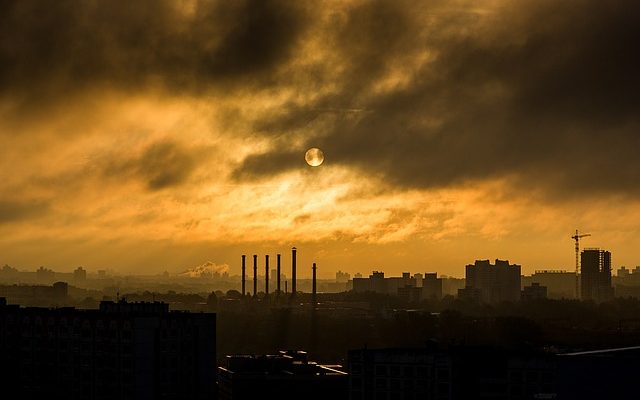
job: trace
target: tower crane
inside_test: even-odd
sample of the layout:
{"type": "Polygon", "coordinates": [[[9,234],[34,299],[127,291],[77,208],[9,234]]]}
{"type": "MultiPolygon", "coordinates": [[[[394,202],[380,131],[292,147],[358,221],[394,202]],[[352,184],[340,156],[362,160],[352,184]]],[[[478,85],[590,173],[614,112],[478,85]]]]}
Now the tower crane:
{"type": "Polygon", "coordinates": [[[570,237],[575,240],[575,289],[576,299],[580,299],[579,290],[579,280],[578,276],[580,271],[579,260],[579,250],[580,252],[579,243],[580,239],[582,238],[591,236],[591,234],[579,234],[579,232],[576,228],[575,235],[570,237]]]}

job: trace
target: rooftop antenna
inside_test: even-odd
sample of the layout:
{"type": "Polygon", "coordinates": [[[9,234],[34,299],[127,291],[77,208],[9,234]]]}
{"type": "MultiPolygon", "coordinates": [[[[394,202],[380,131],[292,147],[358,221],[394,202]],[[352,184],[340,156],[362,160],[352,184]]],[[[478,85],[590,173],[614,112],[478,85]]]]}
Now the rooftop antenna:
{"type": "Polygon", "coordinates": [[[579,286],[579,279],[578,277],[580,272],[579,255],[580,250],[579,243],[580,239],[582,238],[591,236],[591,234],[579,234],[579,232],[576,228],[575,235],[570,237],[575,240],[575,293],[576,299],[580,299],[579,286]]]}

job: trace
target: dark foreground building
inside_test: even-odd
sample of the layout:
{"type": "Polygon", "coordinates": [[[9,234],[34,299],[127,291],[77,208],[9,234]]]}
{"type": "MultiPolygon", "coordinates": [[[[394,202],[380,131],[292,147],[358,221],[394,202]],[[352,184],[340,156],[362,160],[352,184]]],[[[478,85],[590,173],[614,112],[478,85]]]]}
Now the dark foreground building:
{"type": "Polygon", "coordinates": [[[628,400],[639,398],[635,380],[621,378],[636,370],[640,359],[640,347],[557,354],[538,351],[465,346],[455,346],[446,348],[366,349],[349,351],[348,363],[350,400],[400,399],[435,399],[439,400],[498,399],[510,400],[541,399],[587,400],[592,399],[605,399],[628,400]]]}
{"type": "Polygon", "coordinates": [[[554,370],[553,358],[530,353],[508,353],[499,349],[470,347],[465,346],[446,349],[368,349],[349,351],[350,400],[397,399],[435,399],[440,400],[461,399],[518,399],[551,398],[546,396],[555,393],[553,369],[554,370]]]}
{"type": "Polygon", "coordinates": [[[306,353],[299,351],[289,351],[274,355],[245,355],[227,356],[223,367],[219,367],[218,374],[219,391],[218,400],[264,399],[297,400],[346,400],[348,395],[348,375],[332,366],[322,365],[308,361],[306,353]]]}
{"type": "Polygon", "coordinates": [[[79,310],[72,308],[26,308],[8,304],[0,297],[0,373],[3,391],[12,395],[6,398],[32,399],[53,398],[80,399],[210,399],[215,396],[216,363],[215,344],[216,314],[197,314],[182,312],[169,312],[167,303],[155,303],[101,302],[99,310],[79,310]]]}

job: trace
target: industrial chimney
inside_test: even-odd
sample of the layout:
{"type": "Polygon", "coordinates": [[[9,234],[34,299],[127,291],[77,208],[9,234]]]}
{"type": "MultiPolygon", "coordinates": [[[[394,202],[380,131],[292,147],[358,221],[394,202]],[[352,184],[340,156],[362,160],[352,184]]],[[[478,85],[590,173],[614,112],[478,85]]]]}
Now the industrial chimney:
{"type": "Polygon", "coordinates": [[[241,283],[242,288],[241,289],[243,298],[245,295],[245,291],[246,271],[246,255],[242,255],[242,281],[241,279],[242,285],[241,283]]]}
{"type": "Polygon", "coordinates": [[[296,247],[292,247],[292,266],[291,287],[291,293],[292,297],[295,297],[296,293],[296,254],[297,250],[296,247]]]}
{"type": "Polygon", "coordinates": [[[268,295],[269,293],[269,255],[265,255],[265,295],[268,295]]]}
{"type": "Polygon", "coordinates": [[[316,302],[317,287],[316,284],[316,269],[317,271],[316,263],[313,263],[312,270],[312,301],[315,308],[316,302]]]}
{"type": "Polygon", "coordinates": [[[255,297],[257,293],[257,255],[253,255],[253,296],[255,297]]]}
{"type": "Polygon", "coordinates": [[[276,291],[277,289],[277,295],[279,295],[281,291],[281,254],[277,254],[277,286],[276,291]]]}

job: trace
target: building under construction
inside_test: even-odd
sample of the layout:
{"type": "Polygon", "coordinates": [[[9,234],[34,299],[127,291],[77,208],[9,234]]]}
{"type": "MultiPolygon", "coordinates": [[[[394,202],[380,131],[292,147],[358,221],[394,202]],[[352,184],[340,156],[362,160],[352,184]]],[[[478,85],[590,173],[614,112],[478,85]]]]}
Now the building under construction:
{"type": "Polygon", "coordinates": [[[611,283],[611,252],[595,248],[593,249],[586,249],[581,252],[581,298],[584,300],[592,300],[598,302],[610,300],[614,297],[614,290],[611,283]]]}

